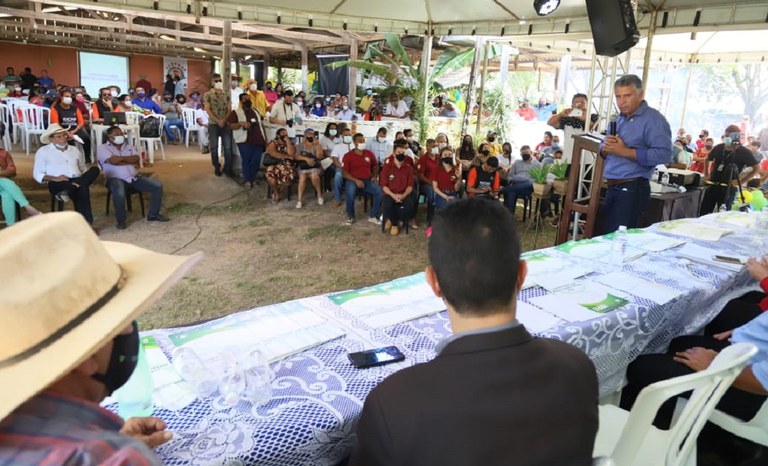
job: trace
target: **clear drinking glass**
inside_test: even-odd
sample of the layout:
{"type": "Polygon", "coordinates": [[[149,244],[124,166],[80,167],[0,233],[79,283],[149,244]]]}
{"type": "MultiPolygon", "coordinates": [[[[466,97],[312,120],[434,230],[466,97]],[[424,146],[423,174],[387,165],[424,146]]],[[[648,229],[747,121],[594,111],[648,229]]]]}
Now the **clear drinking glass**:
{"type": "Polygon", "coordinates": [[[255,349],[244,354],[243,363],[245,369],[246,385],[244,394],[244,398],[252,402],[254,406],[258,406],[269,401],[272,395],[272,387],[271,383],[274,376],[269,366],[268,360],[264,352],[260,349],[255,349]]]}
{"type": "Polygon", "coordinates": [[[222,374],[219,383],[219,391],[224,400],[225,404],[234,405],[238,403],[246,385],[245,380],[245,376],[239,359],[237,353],[226,351],[220,355],[221,362],[222,374]]]}
{"type": "Polygon", "coordinates": [[[204,363],[195,351],[190,348],[181,347],[175,349],[173,355],[173,366],[177,373],[194,388],[198,396],[202,398],[211,396],[216,389],[217,384],[215,375],[204,363]]]}

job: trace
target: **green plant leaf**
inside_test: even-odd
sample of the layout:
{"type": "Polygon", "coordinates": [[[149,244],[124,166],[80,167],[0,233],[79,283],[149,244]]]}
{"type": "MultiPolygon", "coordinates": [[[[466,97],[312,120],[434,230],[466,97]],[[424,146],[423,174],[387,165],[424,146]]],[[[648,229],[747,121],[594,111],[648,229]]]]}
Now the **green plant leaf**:
{"type": "Polygon", "coordinates": [[[400,40],[399,36],[397,34],[389,33],[384,33],[385,40],[390,48],[400,60],[403,65],[410,67],[412,64],[408,55],[400,40]]]}
{"type": "Polygon", "coordinates": [[[544,184],[546,181],[547,175],[550,169],[548,168],[552,165],[545,165],[543,166],[530,168],[529,173],[535,183],[544,184]]]}

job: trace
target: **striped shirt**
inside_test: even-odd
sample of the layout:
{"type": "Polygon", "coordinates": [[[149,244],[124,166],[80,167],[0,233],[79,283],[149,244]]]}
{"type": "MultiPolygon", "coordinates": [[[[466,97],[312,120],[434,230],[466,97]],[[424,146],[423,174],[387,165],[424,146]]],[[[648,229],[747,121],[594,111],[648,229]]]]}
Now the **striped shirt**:
{"type": "Polygon", "coordinates": [[[0,465],[30,466],[35,465],[78,465],[145,466],[162,464],[149,447],[142,442],[118,433],[124,422],[117,416],[93,403],[48,392],[44,392],[28,400],[0,422],[0,465]]]}

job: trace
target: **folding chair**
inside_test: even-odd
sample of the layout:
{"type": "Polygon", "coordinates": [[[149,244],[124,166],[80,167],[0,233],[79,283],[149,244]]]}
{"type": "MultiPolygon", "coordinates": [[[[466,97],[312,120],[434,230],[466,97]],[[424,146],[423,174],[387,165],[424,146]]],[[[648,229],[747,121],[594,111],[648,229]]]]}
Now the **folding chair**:
{"type": "Polygon", "coordinates": [[[24,144],[26,148],[26,155],[29,156],[31,143],[30,136],[33,135],[39,136],[45,132],[47,127],[50,125],[50,109],[33,105],[32,105],[21,108],[23,115],[23,122],[24,144]]]}

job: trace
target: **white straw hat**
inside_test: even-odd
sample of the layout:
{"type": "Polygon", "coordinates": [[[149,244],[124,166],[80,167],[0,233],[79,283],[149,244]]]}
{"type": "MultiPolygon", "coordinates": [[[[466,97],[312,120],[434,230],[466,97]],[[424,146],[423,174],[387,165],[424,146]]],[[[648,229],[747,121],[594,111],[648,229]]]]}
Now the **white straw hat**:
{"type": "Polygon", "coordinates": [[[40,139],[43,144],[47,144],[50,143],[49,136],[54,135],[52,134],[63,132],[67,132],[67,129],[62,127],[59,123],[55,123],[49,125],[45,132],[41,134],[40,139]]]}
{"type": "Polygon", "coordinates": [[[0,419],[4,418],[18,406],[74,368],[109,341],[161,296],[203,256],[199,253],[189,257],[161,254],[123,243],[100,241],[81,215],[73,212],[61,212],[36,216],[0,231],[0,262],[2,266],[2,279],[0,283],[0,403],[0,419]]]}

